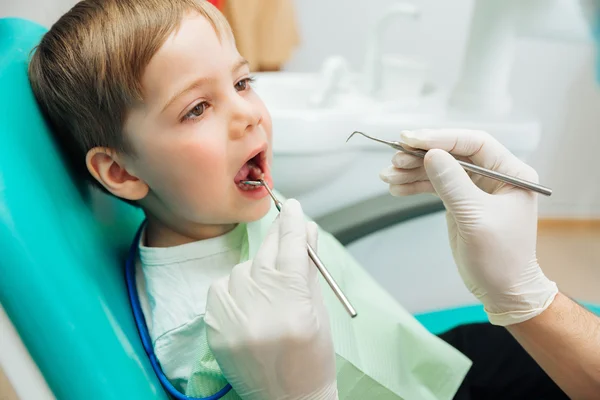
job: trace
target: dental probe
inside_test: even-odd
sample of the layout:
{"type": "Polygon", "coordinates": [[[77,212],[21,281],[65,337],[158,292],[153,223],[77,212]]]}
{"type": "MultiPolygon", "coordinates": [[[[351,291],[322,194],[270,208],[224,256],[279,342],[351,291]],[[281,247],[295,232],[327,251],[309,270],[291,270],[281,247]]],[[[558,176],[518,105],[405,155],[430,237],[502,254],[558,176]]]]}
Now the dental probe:
{"type": "MultiPolygon", "coordinates": [[[[458,162],[465,170],[518,187],[536,192],[546,196],[551,196],[553,190],[547,187],[522,179],[491,170],[466,162],[457,159],[458,162]]],[[[347,143],[355,134],[359,134],[371,140],[385,144],[395,149],[411,155],[423,158],[425,157],[426,151],[422,150],[411,150],[404,147],[401,142],[384,140],[370,136],[360,131],[355,131],[350,135],[346,141],[347,143]]]]}

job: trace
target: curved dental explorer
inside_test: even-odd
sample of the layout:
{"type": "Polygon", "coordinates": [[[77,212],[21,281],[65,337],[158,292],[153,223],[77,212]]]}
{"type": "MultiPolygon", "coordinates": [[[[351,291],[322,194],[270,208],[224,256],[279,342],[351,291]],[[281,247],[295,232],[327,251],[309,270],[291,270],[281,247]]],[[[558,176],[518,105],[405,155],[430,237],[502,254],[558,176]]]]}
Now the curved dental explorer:
{"type": "MultiPolygon", "coordinates": [[[[546,187],[523,179],[511,176],[484,168],[470,163],[459,160],[457,160],[458,162],[465,170],[521,188],[533,191],[546,196],[551,196],[552,193],[552,189],[546,187]]],[[[359,131],[355,131],[350,135],[346,141],[347,143],[356,133],[377,142],[385,144],[395,149],[417,157],[424,158],[427,152],[423,150],[411,150],[404,147],[402,143],[395,141],[390,141],[377,138],[371,136],[359,131]]]]}
{"type": "MultiPolygon", "coordinates": [[[[327,269],[314,250],[308,243],[307,243],[309,256],[315,265],[336,296],[340,301],[352,319],[358,315],[356,311],[338,285],[333,277],[327,269]]],[[[278,211],[281,211],[282,203],[278,200],[265,181],[261,179],[257,181],[242,181],[242,183],[253,186],[264,186],[267,191],[273,200],[278,211]]]]}

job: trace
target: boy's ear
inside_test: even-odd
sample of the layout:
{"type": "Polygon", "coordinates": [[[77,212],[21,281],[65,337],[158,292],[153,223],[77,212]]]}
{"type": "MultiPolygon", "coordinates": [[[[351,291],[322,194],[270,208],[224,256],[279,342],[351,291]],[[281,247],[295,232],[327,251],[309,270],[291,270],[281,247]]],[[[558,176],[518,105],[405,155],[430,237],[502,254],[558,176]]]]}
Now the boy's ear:
{"type": "Polygon", "coordinates": [[[89,171],[94,178],[110,192],[116,196],[127,200],[134,201],[143,199],[149,193],[149,187],[145,182],[128,172],[119,157],[116,151],[107,148],[99,147],[95,147],[87,152],[86,159],[86,164],[89,171]]]}

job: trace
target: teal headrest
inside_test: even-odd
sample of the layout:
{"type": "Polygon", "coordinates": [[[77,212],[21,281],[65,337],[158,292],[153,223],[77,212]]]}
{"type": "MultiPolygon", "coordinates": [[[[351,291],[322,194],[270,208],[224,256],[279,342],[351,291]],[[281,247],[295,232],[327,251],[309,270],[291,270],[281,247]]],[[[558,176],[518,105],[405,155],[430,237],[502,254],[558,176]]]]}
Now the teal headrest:
{"type": "Polygon", "coordinates": [[[123,275],[123,255],[142,216],[139,211],[107,196],[87,189],[84,184],[73,180],[39,111],[27,79],[27,64],[31,51],[46,31],[43,27],[29,21],[18,19],[0,19],[0,249],[0,301],[57,398],[64,399],[81,399],[166,398],[147,361],[131,316],[123,275]]]}

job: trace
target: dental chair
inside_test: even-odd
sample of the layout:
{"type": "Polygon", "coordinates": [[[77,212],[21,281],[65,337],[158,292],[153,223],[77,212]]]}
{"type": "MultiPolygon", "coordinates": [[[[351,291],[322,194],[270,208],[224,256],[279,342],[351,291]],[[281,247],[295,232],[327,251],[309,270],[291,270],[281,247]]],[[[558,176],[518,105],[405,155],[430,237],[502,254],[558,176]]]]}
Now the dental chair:
{"type": "Polygon", "coordinates": [[[67,169],[38,109],[27,78],[27,62],[31,50],[39,41],[46,29],[29,21],[17,19],[0,19],[0,302],[53,393],[58,399],[167,399],[148,362],[132,318],[123,275],[124,254],[143,216],[138,210],[85,187],[78,187],[67,169]]]}
{"type": "MultiPolygon", "coordinates": [[[[99,192],[77,184],[70,174],[37,107],[27,79],[27,63],[30,52],[46,29],[28,20],[0,18],[0,302],[11,322],[55,397],[61,399],[168,399],[152,369],[142,346],[132,317],[123,274],[125,255],[136,230],[143,217],[140,211],[99,192]]],[[[423,314],[417,317],[433,332],[439,332],[464,322],[486,321],[485,312],[478,306],[423,314]]]]}

